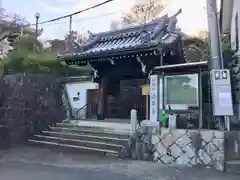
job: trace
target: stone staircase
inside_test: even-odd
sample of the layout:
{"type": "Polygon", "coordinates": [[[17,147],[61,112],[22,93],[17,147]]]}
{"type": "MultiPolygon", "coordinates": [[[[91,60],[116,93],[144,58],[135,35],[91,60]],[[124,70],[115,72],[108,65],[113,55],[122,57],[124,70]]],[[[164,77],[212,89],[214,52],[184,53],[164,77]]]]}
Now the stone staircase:
{"type": "MultiPolygon", "coordinates": [[[[127,144],[130,136],[128,132],[117,129],[117,123],[111,127],[105,127],[90,125],[78,125],[67,122],[63,123],[57,123],[55,127],[50,127],[50,130],[42,131],[42,134],[37,134],[27,141],[33,145],[45,145],[54,147],[58,147],[67,148],[72,150],[83,151],[99,152],[103,154],[110,155],[118,156],[123,147],[127,144]]],[[[92,122],[92,124],[96,123],[98,122],[92,122]]]]}

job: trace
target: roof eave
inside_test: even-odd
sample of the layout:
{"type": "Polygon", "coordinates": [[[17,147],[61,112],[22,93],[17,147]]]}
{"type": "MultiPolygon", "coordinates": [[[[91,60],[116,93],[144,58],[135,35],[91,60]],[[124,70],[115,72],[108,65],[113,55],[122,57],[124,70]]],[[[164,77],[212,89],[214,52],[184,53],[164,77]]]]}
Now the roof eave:
{"type": "Polygon", "coordinates": [[[157,46],[155,43],[154,45],[148,46],[148,45],[140,47],[134,48],[129,48],[127,49],[125,48],[121,50],[115,50],[105,51],[89,54],[91,55],[82,55],[74,54],[60,57],[60,58],[62,61],[77,60],[85,60],[99,58],[104,58],[114,56],[124,55],[127,54],[138,53],[142,51],[145,51],[158,50],[157,46]]]}

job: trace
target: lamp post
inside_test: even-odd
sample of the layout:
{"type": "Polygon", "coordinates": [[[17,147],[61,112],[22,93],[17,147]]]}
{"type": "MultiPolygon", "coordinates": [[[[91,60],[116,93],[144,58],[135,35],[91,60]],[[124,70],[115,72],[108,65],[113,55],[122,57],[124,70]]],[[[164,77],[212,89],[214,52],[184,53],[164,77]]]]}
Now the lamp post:
{"type": "Polygon", "coordinates": [[[40,19],[40,13],[36,12],[35,15],[36,20],[35,33],[35,37],[36,35],[35,39],[34,48],[34,52],[36,52],[37,45],[38,31],[39,17],[40,19]]]}

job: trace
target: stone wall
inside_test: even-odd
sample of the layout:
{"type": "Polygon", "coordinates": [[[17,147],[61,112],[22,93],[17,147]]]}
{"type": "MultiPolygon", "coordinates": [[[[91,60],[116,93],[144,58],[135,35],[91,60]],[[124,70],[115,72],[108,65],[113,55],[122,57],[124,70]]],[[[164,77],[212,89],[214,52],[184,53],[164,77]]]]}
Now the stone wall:
{"type": "Polygon", "coordinates": [[[154,151],[154,160],[161,163],[166,164],[175,164],[184,165],[190,167],[197,165],[200,165],[206,167],[212,167],[223,172],[224,168],[224,164],[225,160],[224,153],[224,132],[220,131],[206,130],[184,130],[176,129],[172,130],[166,129],[162,129],[161,136],[159,133],[153,134],[152,138],[152,142],[154,145],[155,150],[154,151]]]}
{"type": "Polygon", "coordinates": [[[62,99],[62,89],[57,77],[50,75],[42,75],[20,74],[15,74],[13,75],[6,75],[0,82],[0,125],[6,129],[8,129],[9,135],[8,139],[5,136],[5,140],[13,143],[17,143],[25,141],[28,137],[36,133],[40,133],[43,129],[47,129],[49,125],[52,125],[64,119],[66,114],[63,106],[62,99]]]}

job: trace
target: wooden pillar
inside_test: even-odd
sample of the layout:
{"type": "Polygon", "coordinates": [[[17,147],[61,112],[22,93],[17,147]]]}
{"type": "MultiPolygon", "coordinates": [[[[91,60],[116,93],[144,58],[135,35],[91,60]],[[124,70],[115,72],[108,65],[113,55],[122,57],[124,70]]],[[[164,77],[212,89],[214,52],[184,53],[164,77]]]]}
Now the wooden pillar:
{"type": "Polygon", "coordinates": [[[102,77],[99,88],[98,103],[97,118],[99,120],[104,120],[105,118],[106,112],[105,114],[106,110],[106,107],[107,95],[106,91],[107,81],[105,77],[102,77]]]}

